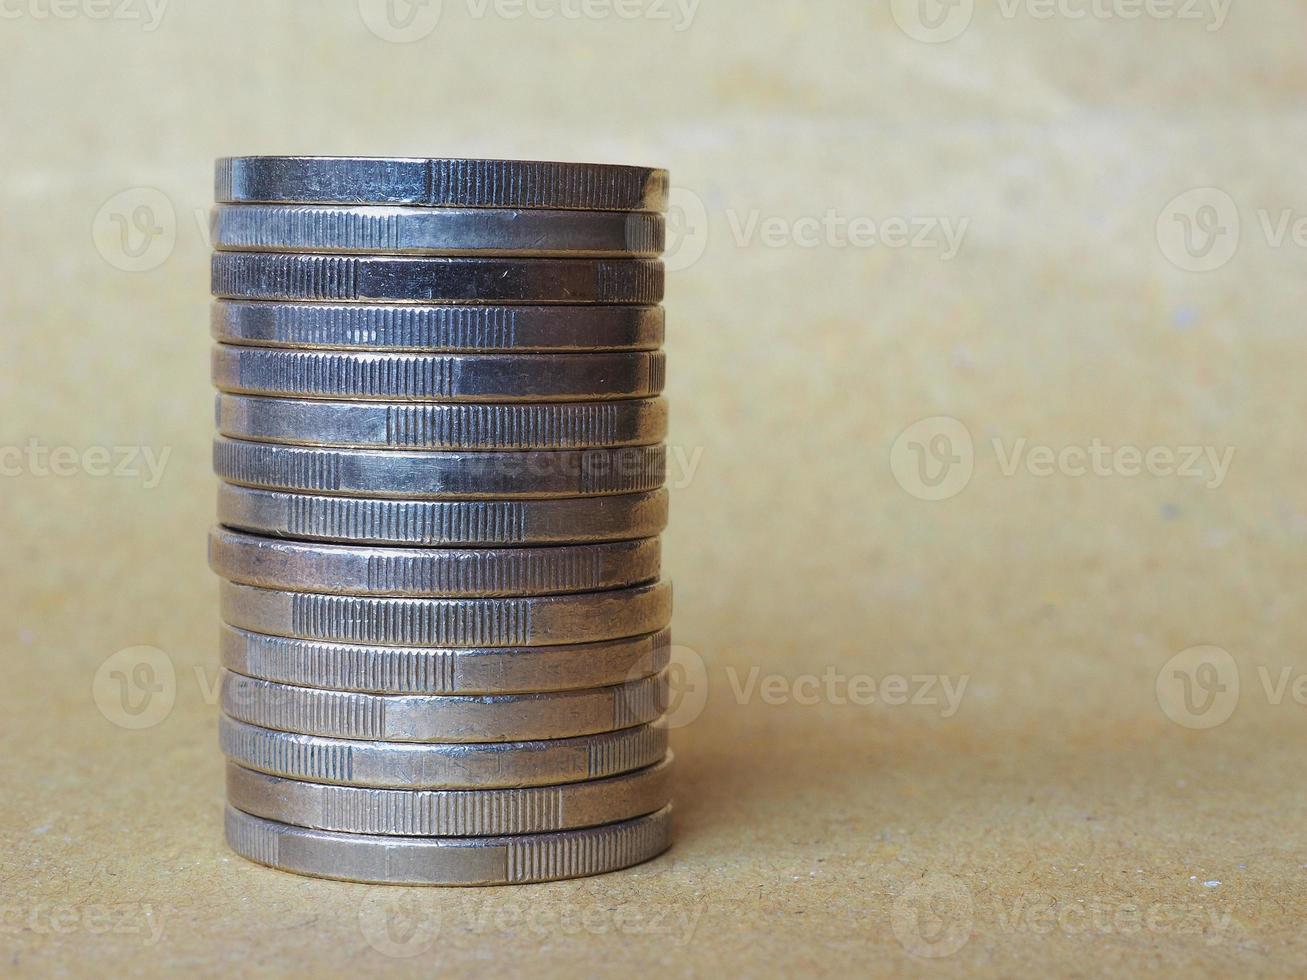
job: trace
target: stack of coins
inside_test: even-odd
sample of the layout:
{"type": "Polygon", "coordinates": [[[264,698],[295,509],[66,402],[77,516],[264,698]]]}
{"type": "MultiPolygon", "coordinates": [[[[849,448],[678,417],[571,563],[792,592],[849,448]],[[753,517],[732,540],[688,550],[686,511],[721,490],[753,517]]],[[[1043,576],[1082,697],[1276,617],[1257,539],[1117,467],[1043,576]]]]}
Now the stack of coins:
{"type": "Polygon", "coordinates": [[[213,376],[218,394],[214,467],[222,482],[209,562],[221,577],[222,747],[228,758],[226,829],[232,849],[256,862],[303,874],[377,883],[476,884],[533,882],[602,873],[648,860],[669,846],[669,765],[665,726],[671,594],[660,576],[659,535],[666,523],[662,264],[667,172],[623,166],[438,159],[250,157],[219,160],[213,217],[213,376]]]}

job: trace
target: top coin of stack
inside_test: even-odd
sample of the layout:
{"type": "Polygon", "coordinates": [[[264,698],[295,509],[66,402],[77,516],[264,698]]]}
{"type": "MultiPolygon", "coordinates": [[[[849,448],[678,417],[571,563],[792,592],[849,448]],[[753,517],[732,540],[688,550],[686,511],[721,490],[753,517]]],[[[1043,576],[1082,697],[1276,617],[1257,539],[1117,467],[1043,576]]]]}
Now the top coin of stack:
{"type": "Polygon", "coordinates": [[[213,230],[213,379],[218,391],[214,464],[222,483],[209,563],[222,578],[223,748],[229,759],[227,837],[235,851],[262,864],[321,877],[416,884],[487,884],[551,880],[616,870],[650,858],[668,847],[670,807],[665,711],[671,595],[659,578],[659,536],[666,523],[662,252],[668,180],[663,170],[609,165],[408,158],[247,157],[218,160],[213,230]]]}

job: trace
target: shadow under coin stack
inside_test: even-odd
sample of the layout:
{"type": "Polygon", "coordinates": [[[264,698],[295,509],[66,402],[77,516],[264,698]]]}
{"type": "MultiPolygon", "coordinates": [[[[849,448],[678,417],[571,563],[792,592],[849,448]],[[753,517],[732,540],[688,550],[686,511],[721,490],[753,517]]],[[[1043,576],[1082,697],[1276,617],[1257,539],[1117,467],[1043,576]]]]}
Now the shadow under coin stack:
{"type": "Polygon", "coordinates": [[[665,711],[671,594],[660,578],[660,534],[666,523],[662,264],[667,172],[623,166],[437,159],[249,157],[219,160],[213,218],[213,378],[219,391],[214,466],[222,481],[209,561],[222,581],[222,746],[227,758],[227,839],[246,858],[289,871],[353,881],[468,885],[544,881],[606,872],[648,860],[669,846],[670,800],[665,711]]]}

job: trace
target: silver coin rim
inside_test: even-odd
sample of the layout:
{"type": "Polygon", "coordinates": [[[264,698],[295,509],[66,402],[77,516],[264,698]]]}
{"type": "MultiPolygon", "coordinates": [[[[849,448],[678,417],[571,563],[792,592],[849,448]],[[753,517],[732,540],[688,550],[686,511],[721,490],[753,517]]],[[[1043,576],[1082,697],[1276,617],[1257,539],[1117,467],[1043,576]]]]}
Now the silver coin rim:
{"type": "Polygon", "coordinates": [[[661,543],[658,537],[621,541],[530,547],[424,548],[346,545],[267,537],[216,525],[209,532],[209,567],[215,574],[231,582],[270,590],[353,596],[436,598],[501,598],[575,594],[629,588],[658,580],[661,570],[661,543]],[[419,579],[411,584],[375,582],[369,578],[378,562],[384,567],[397,562],[411,566],[398,579],[418,571],[419,579]],[[591,583],[568,578],[572,566],[591,556],[599,567],[591,583]],[[420,579],[427,574],[454,578],[443,588],[420,579]],[[524,572],[514,571],[515,562],[525,558],[538,564],[524,572]],[[511,583],[505,578],[520,574],[520,580],[511,583]],[[421,562],[432,568],[420,569],[421,562]]]}
{"type": "Polygon", "coordinates": [[[351,739],[284,731],[241,721],[219,711],[219,742],[225,756],[246,768],[290,779],[304,779],[331,785],[349,785],[388,789],[438,789],[461,790],[515,788],[580,782],[628,772],[652,764],[668,752],[669,731],[664,719],[624,729],[559,739],[474,743],[425,743],[351,739]],[[279,748],[279,758],[322,758],[347,755],[350,768],[349,778],[329,779],[321,772],[284,765],[279,770],[247,753],[238,755],[229,750],[242,729],[252,729],[254,737],[285,741],[279,748]],[[537,767],[532,772],[523,766],[527,761],[534,765],[556,753],[583,753],[587,761],[584,774],[578,774],[576,765],[565,773],[555,760],[552,769],[537,767]],[[464,781],[433,781],[427,759],[441,761],[439,769],[461,773],[464,781]],[[596,770],[592,759],[624,757],[638,760],[596,770]],[[470,759],[482,756],[496,757],[494,767],[481,774],[470,759]],[[399,756],[405,765],[396,766],[400,774],[391,776],[384,772],[388,756],[399,756]],[[652,743],[650,755],[640,754],[641,740],[646,738],[652,743]],[[480,781],[473,782],[468,774],[479,775],[480,781]]]}
{"type": "Polygon", "coordinates": [[[307,252],[444,256],[657,258],[665,241],[665,218],[658,212],[474,207],[427,207],[399,204],[220,202],[211,207],[209,218],[210,240],[217,251],[307,252]],[[649,248],[636,246],[641,237],[650,242],[649,248]]]}
{"type": "MultiPolygon", "coordinates": [[[[225,835],[231,850],[254,863],[303,876],[368,883],[442,886],[502,885],[532,883],[592,876],[635,867],[665,853],[672,844],[671,821],[674,803],[655,813],[614,824],[555,833],[480,838],[420,837],[398,838],[316,831],[254,817],[228,805],[225,814],[225,835]],[[650,846],[580,874],[538,875],[515,878],[508,873],[509,849],[521,849],[540,844],[593,840],[612,840],[629,830],[652,830],[650,846]],[[390,874],[361,876],[357,867],[360,848],[371,863],[380,858],[388,868],[395,850],[434,856],[443,848],[503,848],[506,865],[504,875],[492,879],[444,877],[432,873],[419,878],[413,875],[390,874]],[[283,856],[282,840],[297,837],[296,851],[300,860],[293,862],[283,856]],[[233,836],[261,833],[265,836],[259,848],[245,846],[233,836]],[[274,835],[276,855],[265,852],[269,835],[274,835]]],[[[412,868],[412,861],[399,861],[397,865],[412,868]]]]}
{"type": "MultiPolygon", "coordinates": [[[[268,537],[328,543],[415,547],[454,547],[521,546],[625,540],[657,536],[667,528],[670,511],[670,493],[665,486],[648,492],[567,498],[491,500],[423,500],[314,494],[254,487],[218,481],[217,519],[222,525],[268,537]],[[387,537],[362,534],[339,536],[324,535],[290,517],[293,507],[313,511],[315,520],[324,520],[331,511],[351,511],[347,518],[355,523],[368,518],[373,526],[380,520],[412,527],[418,521],[429,528],[465,512],[461,520],[474,522],[478,512],[501,507],[519,530],[509,534],[493,525],[479,538],[446,533],[443,537],[392,534],[387,537]],[[628,523],[594,518],[614,500],[630,512],[622,516],[628,523]],[[645,512],[653,514],[653,520],[639,520],[645,512]]],[[[336,520],[347,521],[343,513],[336,520]]]]}
{"type": "Polygon", "coordinates": [[[228,804],[243,812],[276,822],[317,830],[402,837],[464,836],[504,836],[528,833],[548,833],[606,825],[656,812],[671,803],[674,754],[670,751],[652,765],[596,779],[527,787],[456,790],[428,790],[353,786],[282,777],[246,767],[227,759],[225,779],[228,804]],[[405,830],[394,826],[396,814],[424,809],[442,826],[405,830]],[[468,819],[468,809],[477,812],[488,828],[471,835],[457,823],[468,819]],[[548,824],[524,830],[513,828],[512,821],[528,821],[533,817],[548,824]],[[374,822],[372,826],[348,825],[348,818],[367,813],[374,822]],[[339,811],[321,798],[328,795],[338,796],[339,811]],[[496,821],[509,826],[504,829],[488,829],[496,821]],[[552,802],[557,809],[554,815],[544,814],[552,802]],[[661,801],[651,804],[644,800],[651,798],[661,801]]]}

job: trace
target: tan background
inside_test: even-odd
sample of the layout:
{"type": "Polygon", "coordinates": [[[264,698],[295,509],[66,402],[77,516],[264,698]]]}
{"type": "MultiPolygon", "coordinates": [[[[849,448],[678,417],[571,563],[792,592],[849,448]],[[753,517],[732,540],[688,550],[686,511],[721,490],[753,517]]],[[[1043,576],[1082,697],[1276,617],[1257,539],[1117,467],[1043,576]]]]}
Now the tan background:
{"type": "Polygon", "coordinates": [[[356,2],[172,1],[154,31],[74,2],[70,19],[42,19],[46,0],[11,0],[0,23],[0,337],[0,444],[172,450],[157,488],[136,477],[9,475],[1,479],[0,631],[5,651],[0,966],[5,972],[319,971],[736,974],[1286,974],[1307,969],[1303,705],[1274,686],[1304,672],[1304,247],[1261,226],[1307,215],[1306,8],[1294,2],[1237,2],[1221,22],[1202,1],[1198,18],[1067,16],[1091,4],[981,4],[960,37],[935,45],[906,36],[912,2],[703,0],[691,21],[476,17],[467,0],[449,0],[429,37],[399,45],[370,32],[356,2]],[[679,732],[678,843],[669,855],[627,874],[512,890],[384,890],[298,878],[244,863],[220,841],[221,763],[215,743],[215,585],[203,559],[214,486],[208,471],[207,246],[201,224],[215,155],[261,152],[479,155],[650,163],[672,169],[684,239],[668,296],[674,445],[702,459],[676,493],[666,561],[677,586],[677,636],[710,682],[703,715],[679,732]],[[1234,449],[1221,485],[1180,475],[1005,475],[993,443],[1234,449]],[[846,218],[968,221],[961,250],[739,240],[753,217],[778,225],[831,212],[846,218]],[[950,500],[924,502],[894,479],[890,448],[911,423],[955,416],[974,440],[974,478],[950,500]],[[965,678],[961,705],[775,704],[747,685],[752,667],[811,694],[801,676],[965,678]],[[1194,187],[1220,187],[1239,208],[1240,249],[1218,269],[1187,273],[1172,262],[1173,198],[1194,187]],[[143,644],[164,650],[176,676],[149,708],[168,717],[140,731],[91,696],[98,667],[115,652],[143,644]],[[1175,723],[1159,705],[1155,682],[1181,684],[1168,660],[1199,643],[1229,650],[1207,731],[1175,723]],[[112,214],[135,216],[145,187],[165,196],[138,273],[116,239],[112,214]],[[397,902],[416,925],[401,959],[383,954],[376,925],[397,902]]]}

